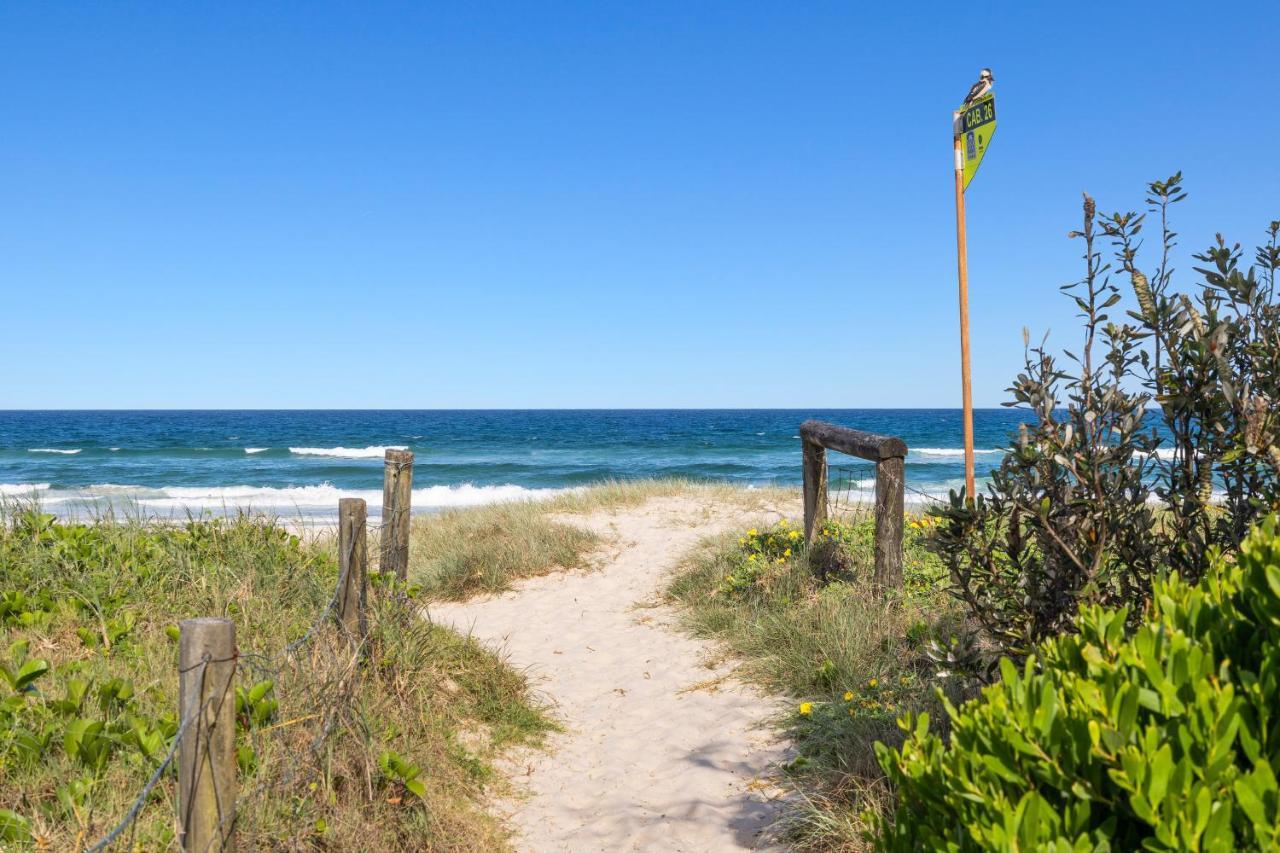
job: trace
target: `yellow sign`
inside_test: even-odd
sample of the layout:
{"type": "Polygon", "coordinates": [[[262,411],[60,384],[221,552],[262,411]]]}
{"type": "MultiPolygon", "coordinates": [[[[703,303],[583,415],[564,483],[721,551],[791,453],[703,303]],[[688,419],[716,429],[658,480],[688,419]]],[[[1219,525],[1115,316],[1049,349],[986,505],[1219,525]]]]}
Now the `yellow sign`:
{"type": "Polygon", "coordinates": [[[964,186],[966,190],[977,171],[996,129],[996,117],[994,101],[994,94],[988,94],[958,111],[955,132],[959,136],[964,175],[964,186]]]}

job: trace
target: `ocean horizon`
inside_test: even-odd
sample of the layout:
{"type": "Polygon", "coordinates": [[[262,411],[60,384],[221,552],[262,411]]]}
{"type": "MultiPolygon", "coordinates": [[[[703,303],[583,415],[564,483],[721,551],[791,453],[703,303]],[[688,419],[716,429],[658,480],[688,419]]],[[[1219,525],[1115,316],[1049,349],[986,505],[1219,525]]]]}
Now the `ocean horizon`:
{"type": "MultiPolygon", "coordinates": [[[[670,477],[752,486],[797,485],[801,482],[799,424],[811,418],[902,438],[909,446],[906,469],[909,502],[943,498],[964,482],[961,409],[811,409],[153,410],[0,410],[0,500],[36,499],[45,510],[64,517],[91,517],[110,512],[166,517],[248,510],[286,517],[334,516],[339,497],[362,497],[374,508],[381,505],[382,459],[387,448],[409,448],[415,455],[413,506],[419,512],[546,496],[606,481],[670,477]]],[[[975,410],[976,474],[982,480],[999,461],[1001,448],[1028,412],[1001,408],[975,410]]],[[[863,460],[831,453],[832,480],[867,489],[874,468],[863,460]]]]}

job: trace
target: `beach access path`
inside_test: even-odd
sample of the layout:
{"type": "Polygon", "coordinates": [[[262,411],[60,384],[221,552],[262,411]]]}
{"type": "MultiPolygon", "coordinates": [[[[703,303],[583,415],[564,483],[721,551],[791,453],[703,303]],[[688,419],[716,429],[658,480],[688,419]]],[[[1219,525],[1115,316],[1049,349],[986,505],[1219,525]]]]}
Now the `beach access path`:
{"type": "Polygon", "coordinates": [[[564,731],[552,735],[544,750],[521,750],[503,768],[514,781],[516,796],[493,805],[515,831],[514,847],[529,851],[705,851],[774,849],[762,834],[782,809],[781,792],[770,780],[789,752],[765,720],[779,709],[778,701],[737,680],[712,646],[680,631],[677,614],[662,601],[662,587],[682,559],[703,538],[754,520],[764,524],[782,517],[777,510],[746,512],[740,504],[680,496],[651,498],[639,506],[559,518],[597,531],[608,541],[594,568],[524,580],[507,593],[459,603],[433,603],[428,610],[430,618],[473,636],[505,656],[545,698],[564,731]]]}

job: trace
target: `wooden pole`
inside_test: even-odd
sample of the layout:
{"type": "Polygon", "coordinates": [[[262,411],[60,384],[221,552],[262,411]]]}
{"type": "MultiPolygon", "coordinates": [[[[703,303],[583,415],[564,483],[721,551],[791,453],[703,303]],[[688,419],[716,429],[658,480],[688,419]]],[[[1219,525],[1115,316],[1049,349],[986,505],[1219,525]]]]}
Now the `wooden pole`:
{"type": "Polygon", "coordinates": [[[179,747],[178,764],[179,785],[178,794],[180,845],[184,851],[235,850],[234,831],[237,790],[235,740],[236,727],[234,678],[236,670],[235,626],[231,620],[216,618],[196,618],[180,622],[179,659],[179,721],[190,720],[179,747]]]}
{"type": "Polygon", "coordinates": [[[811,542],[827,517],[827,494],[828,490],[826,452],[822,446],[812,441],[803,441],[803,464],[804,532],[806,542],[811,542]]]}
{"type": "Polygon", "coordinates": [[[904,457],[896,456],[882,459],[876,462],[874,565],[876,582],[883,588],[900,587],[902,582],[904,503],[904,457]]]}
{"type": "Polygon", "coordinates": [[[974,473],[974,444],[971,381],[968,300],[967,247],[964,190],[964,162],[959,124],[960,112],[954,114],[955,195],[956,199],[958,263],[959,301],[963,412],[966,499],[971,502],[975,496],[974,473]]]}
{"type": "Polygon", "coordinates": [[[388,450],[385,455],[380,572],[394,572],[402,582],[407,576],[411,513],[412,472],[414,456],[410,450],[388,450]]]}
{"type": "Polygon", "coordinates": [[[354,644],[362,643],[367,635],[366,601],[367,595],[367,534],[366,529],[367,509],[366,500],[355,498],[344,498],[339,500],[339,560],[340,566],[337,616],[344,627],[348,637],[354,644]]]}

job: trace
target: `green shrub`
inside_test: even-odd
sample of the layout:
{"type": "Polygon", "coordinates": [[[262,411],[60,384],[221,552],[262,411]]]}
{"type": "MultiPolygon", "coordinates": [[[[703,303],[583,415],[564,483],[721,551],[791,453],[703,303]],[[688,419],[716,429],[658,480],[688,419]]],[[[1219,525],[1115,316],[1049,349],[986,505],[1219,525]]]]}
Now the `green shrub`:
{"type": "Polygon", "coordinates": [[[1035,419],[1014,436],[984,496],[956,494],[936,512],[942,520],[932,540],[985,643],[1008,655],[1025,655],[1039,641],[1070,630],[1080,604],[1128,607],[1135,616],[1145,606],[1153,579],[1170,569],[1194,581],[1215,548],[1235,549],[1252,522],[1280,508],[1280,320],[1275,288],[1280,265],[1280,222],[1272,222],[1247,269],[1240,248],[1219,238],[1196,258],[1198,282],[1175,290],[1171,260],[1177,239],[1169,224],[1170,207],[1185,198],[1180,174],[1148,185],[1148,208],[1160,229],[1159,255],[1138,266],[1146,213],[1099,213],[1092,198],[1084,197],[1082,228],[1068,235],[1083,244],[1084,278],[1061,288],[1078,309],[1083,333],[1078,346],[1058,357],[1028,344],[1024,367],[1010,388],[1010,405],[1026,409],[1035,419]],[[1101,242],[1114,246],[1115,266],[1104,260],[1101,242]],[[1126,300],[1120,282],[1129,284],[1131,309],[1120,315],[1126,300]]]}
{"type": "Polygon", "coordinates": [[[1005,658],[998,681],[958,708],[946,702],[951,731],[949,744],[930,730],[927,714],[902,719],[909,736],[900,750],[878,746],[879,760],[896,789],[897,805],[891,816],[872,817],[881,847],[894,850],[1046,849],[1061,850],[1195,850],[1276,849],[1280,842],[1280,796],[1274,770],[1280,758],[1280,538],[1274,516],[1250,533],[1234,559],[1216,554],[1198,586],[1176,576],[1155,584],[1146,622],[1130,635],[1126,630],[1128,611],[1092,605],[1081,609],[1075,633],[1044,642],[1020,669],[1005,658]]]}

